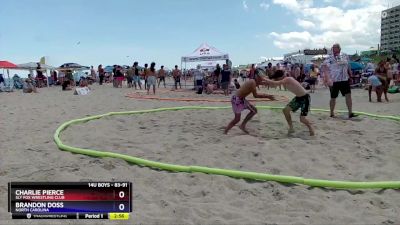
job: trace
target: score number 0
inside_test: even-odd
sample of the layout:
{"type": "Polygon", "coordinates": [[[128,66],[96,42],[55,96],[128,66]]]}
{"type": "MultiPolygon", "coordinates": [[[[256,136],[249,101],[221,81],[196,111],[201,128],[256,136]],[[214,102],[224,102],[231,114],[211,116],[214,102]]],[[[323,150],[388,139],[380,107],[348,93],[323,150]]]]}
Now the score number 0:
{"type": "MultiPolygon", "coordinates": [[[[124,191],[120,191],[118,195],[119,197],[120,198],[122,199],[126,196],[125,195],[124,191]]],[[[122,202],[118,207],[120,211],[123,211],[125,208],[125,206],[122,202]]]]}

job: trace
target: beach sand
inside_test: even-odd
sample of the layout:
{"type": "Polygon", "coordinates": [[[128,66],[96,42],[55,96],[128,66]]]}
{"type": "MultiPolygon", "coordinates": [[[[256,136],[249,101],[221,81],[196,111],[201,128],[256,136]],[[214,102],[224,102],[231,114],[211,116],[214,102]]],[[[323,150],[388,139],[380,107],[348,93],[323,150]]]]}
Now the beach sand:
{"type": "MultiPolygon", "coordinates": [[[[227,106],[229,103],[183,102],[140,100],[125,97],[132,89],[116,89],[109,85],[101,86],[93,85],[91,94],[78,97],[70,92],[62,92],[60,87],[40,89],[38,94],[24,94],[20,92],[0,93],[1,112],[0,125],[2,130],[0,140],[0,224],[127,224],[127,222],[58,220],[27,221],[11,220],[7,210],[7,181],[133,181],[133,210],[129,224],[400,224],[400,192],[396,190],[355,190],[351,191],[283,184],[274,182],[259,182],[198,173],[176,173],[156,170],[131,164],[119,159],[89,157],[58,150],[53,140],[53,135],[57,127],[67,120],[110,112],[147,109],[188,105],[227,106]]],[[[223,135],[223,129],[233,117],[231,109],[219,110],[191,110],[135,115],[108,117],[72,126],[65,130],[61,137],[64,143],[73,146],[116,152],[163,162],[186,165],[195,165],[323,179],[365,181],[400,180],[398,173],[400,166],[400,124],[393,121],[372,119],[362,116],[353,120],[346,119],[344,114],[333,120],[327,113],[311,113],[308,118],[314,123],[317,133],[316,137],[309,137],[306,127],[298,122],[299,112],[293,115],[296,132],[291,137],[287,136],[287,125],[280,111],[261,110],[248,125],[251,135],[245,135],[235,126],[227,135],[223,135]]],[[[389,115],[400,115],[400,94],[390,95],[391,103],[369,103],[366,90],[354,89],[353,94],[354,110],[389,115]]],[[[328,108],[329,92],[324,88],[311,95],[313,108],[328,108]]],[[[195,93],[186,92],[173,92],[163,89],[162,97],[198,97],[195,93]]],[[[290,93],[273,89],[267,92],[292,97],[290,93]]],[[[345,109],[345,99],[339,96],[337,109],[345,109]]],[[[285,102],[261,102],[256,105],[285,105],[285,102]]],[[[201,98],[230,98],[217,95],[205,96],[201,98]]]]}

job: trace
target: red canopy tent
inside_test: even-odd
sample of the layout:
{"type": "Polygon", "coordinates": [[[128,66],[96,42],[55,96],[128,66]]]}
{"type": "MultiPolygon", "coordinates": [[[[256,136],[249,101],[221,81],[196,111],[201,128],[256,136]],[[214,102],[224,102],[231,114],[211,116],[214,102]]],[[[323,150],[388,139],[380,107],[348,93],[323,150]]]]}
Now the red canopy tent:
{"type": "Polygon", "coordinates": [[[12,63],[8,61],[0,61],[0,68],[2,68],[3,69],[3,73],[4,73],[4,69],[8,69],[7,70],[8,78],[8,84],[5,90],[5,91],[9,92],[12,91],[11,82],[9,74],[9,69],[13,69],[17,68],[17,65],[12,63]]]}
{"type": "Polygon", "coordinates": [[[0,61],[0,68],[7,69],[17,68],[17,65],[14,64],[8,61],[0,61]]]}

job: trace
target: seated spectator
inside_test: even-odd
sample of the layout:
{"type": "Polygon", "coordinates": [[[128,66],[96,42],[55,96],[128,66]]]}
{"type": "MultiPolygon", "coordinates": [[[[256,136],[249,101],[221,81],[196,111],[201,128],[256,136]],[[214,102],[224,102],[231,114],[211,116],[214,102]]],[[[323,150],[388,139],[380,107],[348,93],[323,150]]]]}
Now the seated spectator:
{"type": "Polygon", "coordinates": [[[31,79],[27,78],[23,84],[23,92],[26,93],[37,93],[37,90],[31,79]]]}

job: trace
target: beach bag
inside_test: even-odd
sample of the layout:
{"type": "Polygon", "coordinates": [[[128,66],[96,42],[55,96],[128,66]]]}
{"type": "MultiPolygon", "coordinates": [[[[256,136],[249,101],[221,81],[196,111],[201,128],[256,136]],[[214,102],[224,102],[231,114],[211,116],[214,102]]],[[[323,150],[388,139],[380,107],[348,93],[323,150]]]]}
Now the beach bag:
{"type": "Polygon", "coordinates": [[[400,87],[398,86],[392,86],[392,87],[388,89],[388,93],[393,93],[391,94],[395,93],[399,93],[400,91],[400,87]]]}

